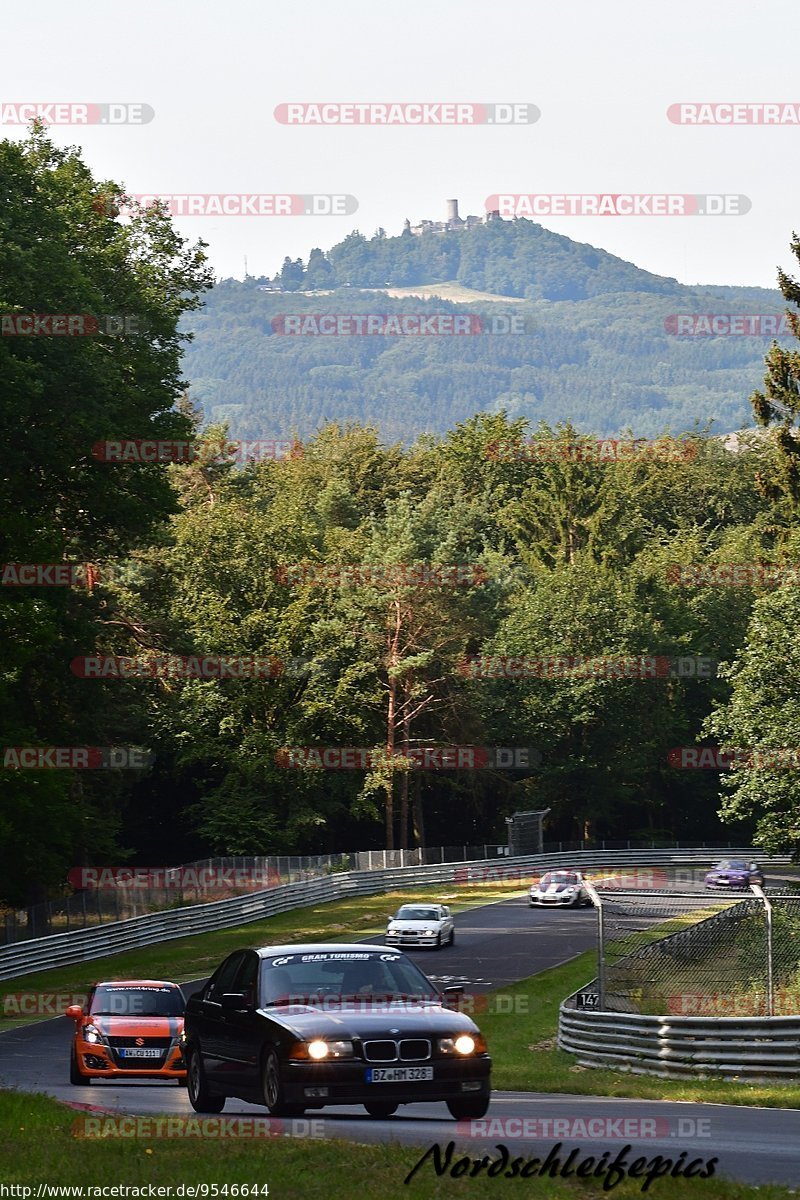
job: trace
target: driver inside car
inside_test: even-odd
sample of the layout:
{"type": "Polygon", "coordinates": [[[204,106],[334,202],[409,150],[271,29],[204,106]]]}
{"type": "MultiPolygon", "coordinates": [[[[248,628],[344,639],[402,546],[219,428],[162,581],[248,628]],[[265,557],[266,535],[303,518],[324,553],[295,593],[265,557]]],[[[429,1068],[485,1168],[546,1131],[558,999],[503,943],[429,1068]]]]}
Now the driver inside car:
{"type": "Polygon", "coordinates": [[[343,975],[341,985],[341,995],[346,996],[366,996],[376,993],[386,993],[387,989],[385,972],[379,963],[370,962],[368,963],[354,963],[347,967],[343,975]]]}

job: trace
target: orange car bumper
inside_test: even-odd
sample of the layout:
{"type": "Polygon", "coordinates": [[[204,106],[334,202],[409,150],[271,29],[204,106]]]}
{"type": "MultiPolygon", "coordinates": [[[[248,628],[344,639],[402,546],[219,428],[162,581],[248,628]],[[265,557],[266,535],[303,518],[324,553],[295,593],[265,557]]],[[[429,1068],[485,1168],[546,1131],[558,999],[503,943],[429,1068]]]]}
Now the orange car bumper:
{"type": "Polygon", "coordinates": [[[157,1067],[135,1066],[120,1066],[115,1060],[113,1054],[108,1048],[98,1044],[89,1044],[78,1041],[75,1048],[80,1072],[89,1078],[128,1078],[185,1079],[186,1075],[185,1061],[179,1048],[171,1049],[164,1064],[157,1067]]]}

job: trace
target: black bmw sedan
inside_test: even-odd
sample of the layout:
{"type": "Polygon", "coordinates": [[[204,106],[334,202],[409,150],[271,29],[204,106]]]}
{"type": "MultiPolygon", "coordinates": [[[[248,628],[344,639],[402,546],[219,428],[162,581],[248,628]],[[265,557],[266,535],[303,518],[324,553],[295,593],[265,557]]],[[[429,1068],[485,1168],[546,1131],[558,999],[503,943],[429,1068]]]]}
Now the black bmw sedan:
{"type": "Polygon", "coordinates": [[[238,950],[227,957],[204,987],[187,1001],[184,1034],[188,1095],[197,1112],[221,1112],[228,1096],[265,1105],[274,1116],[293,1116],[326,1106],[362,1104],[373,1117],[390,1117],[401,1103],[444,1101],[455,1119],[481,1118],[489,1106],[491,1061],[478,1028],[466,1014],[446,1008],[445,998],[407,956],[395,949],[374,945],[313,944],[238,950]]]}

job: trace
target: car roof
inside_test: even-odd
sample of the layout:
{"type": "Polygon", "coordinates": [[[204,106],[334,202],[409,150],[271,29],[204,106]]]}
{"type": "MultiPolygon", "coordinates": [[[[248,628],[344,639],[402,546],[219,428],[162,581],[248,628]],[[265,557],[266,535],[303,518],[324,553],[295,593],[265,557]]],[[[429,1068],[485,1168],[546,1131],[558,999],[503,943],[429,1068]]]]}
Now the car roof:
{"type": "MultiPolygon", "coordinates": [[[[308,943],[284,945],[272,945],[255,948],[250,947],[244,949],[254,949],[258,956],[262,958],[271,957],[275,955],[290,955],[314,953],[347,953],[373,951],[386,953],[388,948],[384,945],[357,943],[327,943],[308,943]]],[[[394,947],[389,950],[393,954],[398,952],[394,947]]]]}

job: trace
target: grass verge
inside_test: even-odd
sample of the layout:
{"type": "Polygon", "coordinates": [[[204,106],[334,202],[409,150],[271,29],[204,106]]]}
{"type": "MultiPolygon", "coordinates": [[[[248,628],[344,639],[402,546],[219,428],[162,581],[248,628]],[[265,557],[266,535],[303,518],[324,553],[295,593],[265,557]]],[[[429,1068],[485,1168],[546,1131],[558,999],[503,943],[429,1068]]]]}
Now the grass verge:
{"type": "MultiPolygon", "coordinates": [[[[280,1137],[266,1142],[208,1139],[107,1138],[78,1140],[73,1129],[78,1114],[50,1098],[35,1094],[1,1092],[0,1097],[0,1171],[3,1184],[32,1188],[26,1195],[35,1197],[37,1184],[104,1187],[118,1185],[144,1189],[180,1185],[267,1185],[270,1200],[384,1200],[401,1194],[413,1200],[451,1200],[452,1196],[521,1195],[539,1200],[584,1200],[605,1195],[600,1180],[563,1180],[559,1178],[502,1178],[437,1176],[428,1161],[404,1187],[404,1180],[430,1144],[423,1141],[418,1149],[393,1143],[366,1146],[344,1142],[280,1137]]],[[[645,1194],[667,1200],[753,1200],[755,1189],[714,1178],[712,1182],[700,1179],[658,1179],[645,1194]]],[[[628,1180],[613,1188],[612,1194],[619,1200],[642,1196],[642,1180],[628,1180]]],[[[759,1187],[758,1200],[787,1200],[796,1193],[781,1186],[759,1187]]],[[[439,1144],[445,1147],[449,1136],[444,1124],[439,1144]]],[[[5,1193],[25,1198],[25,1192],[5,1193]]]]}

